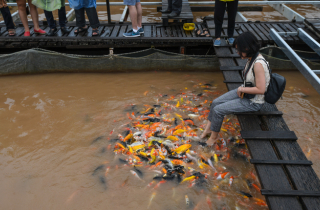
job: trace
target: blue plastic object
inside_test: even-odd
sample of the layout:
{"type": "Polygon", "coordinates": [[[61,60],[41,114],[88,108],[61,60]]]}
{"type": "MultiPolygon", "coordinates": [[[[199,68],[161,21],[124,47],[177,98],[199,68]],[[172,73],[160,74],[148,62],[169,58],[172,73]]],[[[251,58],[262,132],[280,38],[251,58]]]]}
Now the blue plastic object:
{"type": "Polygon", "coordinates": [[[88,8],[95,7],[96,9],[96,0],[69,0],[70,7],[74,9],[88,8]]]}

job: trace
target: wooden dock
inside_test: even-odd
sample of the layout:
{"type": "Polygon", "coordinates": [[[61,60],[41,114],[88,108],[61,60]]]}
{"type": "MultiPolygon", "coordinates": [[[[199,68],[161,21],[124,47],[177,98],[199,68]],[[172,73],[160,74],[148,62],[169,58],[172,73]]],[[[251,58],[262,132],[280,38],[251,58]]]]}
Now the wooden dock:
{"type": "MultiPolygon", "coordinates": [[[[207,27],[212,37],[197,37],[194,31],[190,32],[183,30],[183,23],[173,23],[168,26],[164,26],[160,23],[147,23],[142,25],[145,31],[144,36],[140,37],[129,38],[123,37],[123,33],[128,31],[131,27],[130,23],[116,24],[101,23],[99,30],[99,36],[93,37],[91,26],[88,31],[77,35],[73,33],[77,28],[73,22],[66,24],[72,31],[68,34],[62,34],[60,29],[55,36],[51,37],[44,35],[38,35],[34,34],[31,22],[30,27],[31,37],[23,37],[24,29],[21,23],[17,25],[16,36],[10,38],[4,25],[0,25],[0,48],[20,49],[37,48],[47,48],[45,49],[60,48],[73,49],[120,48],[137,47],[135,48],[150,47],[174,47],[205,46],[212,46],[215,26],[213,20],[209,20],[205,23],[195,23],[197,29],[203,29],[207,27]]],[[[275,44],[269,35],[270,28],[274,28],[280,32],[296,32],[298,28],[302,28],[310,34],[315,39],[319,41],[320,38],[316,36],[312,30],[307,27],[303,22],[294,22],[284,21],[280,22],[238,23],[236,24],[235,33],[235,37],[244,32],[249,31],[253,32],[262,45],[271,44],[275,44]]],[[[286,36],[285,39],[289,44],[304,44],[297,36],[286,36]]],[[[40,22],[40,27],[48,33],[49,29],[45,22],[40,22]]],[[[222,37],[226,37],[227,28],[224,24],[222,33],[222,37]]]]}
{"type": "MultiPolygon", "coordinates": [[[[241,136],[245,139],[252,159],[250,161],[255,167],[262,188],[261,193],[265,196],[269,209],[274,210],[282,209],[295,210],[300,210],[304,209],[313,210],[320,209],[320,181],[315,172],[311,166],[312,162],[308,161],[298,143],[294,132],[290,131],[276,105],[265,104],[259,112],[251,113],[241,113],[237,115],[241,128],[241,136]]],[[[221,47],[214,47],[220,63],[220,70],[222,71],[228,90],[232,90],[239,87],[243,80],[240,74],[240,70],[244,68],[246,61],[237,56],[235,49],[227,44],[223,38],[221,47]]],[[[292,29],[301,25],[290,24],[283,24],[278,30],[285,30],[282,27],[292,26],[292,29]]],[[[252,24],[245,24],[245,28],[252,27],[252,24]]],[[[268,34],[261,33],[259,38],[268,34]]]]}

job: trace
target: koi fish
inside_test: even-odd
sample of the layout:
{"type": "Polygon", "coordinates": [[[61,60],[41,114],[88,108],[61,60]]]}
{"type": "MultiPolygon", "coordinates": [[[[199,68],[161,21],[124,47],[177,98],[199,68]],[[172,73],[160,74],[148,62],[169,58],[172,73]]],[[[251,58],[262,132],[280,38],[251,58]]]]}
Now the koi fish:
{"type": "Polygon", "coordinates": [[[184,182],[192,180],[196,178],[196,176],[192,175],[194,176],[191,176],[186,178],[182,181],[181,181],[180,185],[181,184],[184,182]]]}
{"type": "Polygon", "coordinates": [[[152,201],[156,195],[156,192],[153,192],[149,201],[149,203],[147,208],[148,210],[150,206],[152,202],[152,201]]]}
{"type": "Polygon", "coordinates": [[[185,144],[181,146],[174,150],[177,154],[183,153],[184,152],[188,150],[192,145],[190,144],[185,144]]]}
{"type": "Polygon", "coordinates": [[[133,174],[135,177],[144,182],[144,180],[142,180],[136,172],[132,170],[130,170],[131,174],[133,174]]]}
{"type": "Polygon", "coordinates": [[[173,135],[177,135],[186,131],[187,130],[179,129],[175,131],[174,130],[173,135]]]}
{"type": "Polygon", "coordinates": [[[229,173],[230,172],[226,172],[218,175],[217,180],[220,180],[225,178],[229,173]]]}
{"type": "Polygon", "coordinates": [[[234,177],[233,179],[233,176],[231,176],[229,182],[229,187],[232,185],[233,181],[234,177]]]}
{"type": "Polygon", "coordinates": [[[185,195],[185,201],[187,206],[191,205],[190,204],[190,203],[189,199],[187,195],[185,195]]]}

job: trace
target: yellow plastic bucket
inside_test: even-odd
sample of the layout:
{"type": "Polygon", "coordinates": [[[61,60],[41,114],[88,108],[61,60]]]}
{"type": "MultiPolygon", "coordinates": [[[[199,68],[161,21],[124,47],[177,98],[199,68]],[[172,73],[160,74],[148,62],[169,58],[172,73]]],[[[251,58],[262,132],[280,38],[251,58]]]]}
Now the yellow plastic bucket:
{"type": "Polygon", "coordinates": [[[193,23],[184,23],[183,28],[185,31],[193,31],[195,28],[195,24],[193,23]]]}

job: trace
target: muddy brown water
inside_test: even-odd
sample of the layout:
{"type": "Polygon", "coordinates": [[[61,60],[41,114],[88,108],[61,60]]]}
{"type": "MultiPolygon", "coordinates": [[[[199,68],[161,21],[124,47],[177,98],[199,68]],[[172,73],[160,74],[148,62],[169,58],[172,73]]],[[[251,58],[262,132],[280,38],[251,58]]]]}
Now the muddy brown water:
{"type": "MultiPolygon", "coordinates": [[[[136,73],[102,74],[53,74],[1,77],[0,104],[0,160],[0,191],[1,195],[0,200],[3,209],[106,209],[147,209],[151,194],[156,191],[156,196],[150,205],[150,209],[187,209],[185,202],[185,194],[189,197],[192,204],[191,210],[197,205],[202,205],[202,209],[208,209],[205,200],[208,195],[214,206],[218,207],[224,204],[230,209],[235,209],[235,204],[241,200],[236,192],[244,188],[243,180],[235,180],[232,188],[227,190],[215,182],[212,187],[219,185],[218,191],[204,191],[191,189],[168,182],[154,191],[145,188],[155,174],[151,171],[143,168],[145,183],[138,180],[129,173],[130,168],[122,166],[116,161],[117,157],[109,150],[102,154],[100,145],[91,145],[92,140],[99,136],[104,135],[127,121],[123,116],[126,105],[131,104],[154,104],[159,94],[172,93],[176,91],[191,89],[197,83],[211,82],[221,94],[227,91],[221,72],[210,73],[172,72],[143,72],[136,73]],[[111,167],[107,177],[107,189],[105,190],[96,176],[92,176],[93,170],[102,163],[111,167]],[[145,97],[145,91],[149,91],[145,97]]],[[[287,87],[283,99],[277,103],[278,109],[284,112],[284,117],[290,129],[294,131],[299,138],[299,143],[309,159],[314,163],[313,167],[320,176],[320,165],[317,161],[320,155],[319,129],[320,103],[319,95],[303,77],[297,71],[279,72],[287,78],[287,87]]],[[[237,160],[228,162],[236,168],[240,177],[253,170],[253,165],[237,160]]],[[[263,199],[259,193],[251,190],[253,196],[263,199]]],[[[267,209],[263,207],[252,206],[256,209],[267,209]]],[[[239,209],[248,209],[240,205],[239,209]]]]}

